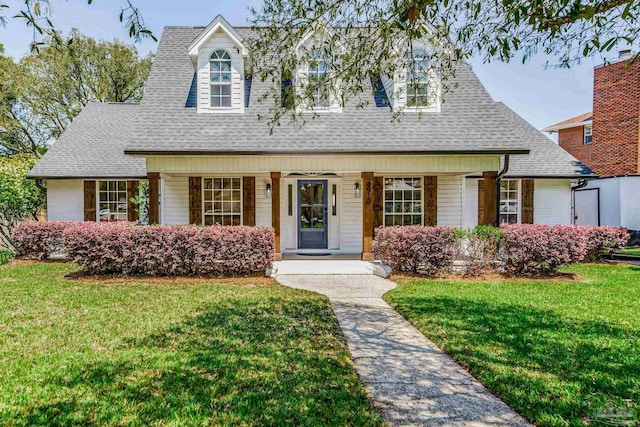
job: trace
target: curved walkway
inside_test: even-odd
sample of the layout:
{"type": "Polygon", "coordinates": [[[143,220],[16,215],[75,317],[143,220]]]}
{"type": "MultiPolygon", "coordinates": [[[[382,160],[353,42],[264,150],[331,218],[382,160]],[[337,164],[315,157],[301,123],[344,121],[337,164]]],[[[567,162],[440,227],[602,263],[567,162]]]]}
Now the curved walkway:
{"type": "Polygon", "coordinates": [[[381,297],[388,291],[396,287],[395,283],[376,276],[350,275],[333,276],[329,275],[282,275],[275,278],[285,286],[317,292],[329,297],[353,358],[356,369],[362,382],[387,424],[393,426],[431,425],[500,426],[529,426],[526,421],[490,392],[387,304],[381,297]]]}

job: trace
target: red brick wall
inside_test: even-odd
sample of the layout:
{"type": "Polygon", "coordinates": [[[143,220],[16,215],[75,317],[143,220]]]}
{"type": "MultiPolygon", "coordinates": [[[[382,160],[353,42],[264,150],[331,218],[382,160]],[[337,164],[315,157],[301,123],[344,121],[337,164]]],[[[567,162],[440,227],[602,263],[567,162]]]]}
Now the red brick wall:
{"type": "Polygon", "coordinates": [[[594,72],[594,95],[592,161],[591,168],[601,176],[608,176],[624,174],[640,174],[638,158],[640,105],[640,60],[633,64],[628,60],[596,68],[594,72]]]}
{"type": "Polygon", "coordinates": [[[592,145],[584,145],[584,130],[583,126],[573,127],[574,128],[563,129],[558,131],[558,142],[560,146],[590,168],[592,168],[592,145]]]}

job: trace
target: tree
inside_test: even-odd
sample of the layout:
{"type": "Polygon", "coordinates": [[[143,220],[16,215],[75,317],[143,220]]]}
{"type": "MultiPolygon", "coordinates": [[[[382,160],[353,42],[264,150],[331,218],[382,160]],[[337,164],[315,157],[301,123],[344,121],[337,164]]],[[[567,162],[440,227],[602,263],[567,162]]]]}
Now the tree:
{"type": "MultiPolygon", "coordinates": [[[[329,68],[329,77],[339,83],[341,101],[357,96],[364,90],[370,90],[370,79],[387,76],[406,68],[414,59],[411,54],[416,40],[425,40],[429,45],[429,69],[441,79],[444,94],[448,90],[458,62],[472,56],[480,56],[486,61],[509,61],[519,56],[525,62],[536,54],[547,54],[556,65],[568,67],[585,56],[604,55],[617,46],[634,43],[640,30],[640,2],[629,0],[544,0],[531,2],[527,0],[370,0],[265,0],[261,8],[252,10],[254,27],[258,35],[250,41],[255,75],[263,80],[270,80],[277,86],[283,70],[293,70],[300,58],[319,52],[329,68]],[[311,45],[302,44],[311,33],[315,40],[311,45]]],[[[306,91],[286,93],[294,99],[286,103],[278,102],[282,94],[279,85],[264,97],[273,99],[270,120],[276,124],[287,111],[296,119],[295,109],[286,110],[292,104],[299,103],[317,88],[311,80],[306,91]]]]}
{"type": "Polygon", "coordinates": [[[66,37],[59,37],[61,44],[49,37],[47,46],[25,57],[17,65],[9,58],[0,55],[0,90],[0,154],[10,154],[24,152],[39,156],[53,140],[59,137],[88,102],[136,102],[141,99],[143,88],[151,66],[152,56],[139,57],[136,48],[117,41],[109,42],[94,40],[74,30],[66,37]]]}
{"type": "Polygon", "coordinates": [[[21,154],[10,157],[0,157],[0,250],[4,248],[12,250],[10,235],[11,230],[17,222],[30,219],[35,221],[45,204],[45,196],[34,180],[27,179],[27,174],[39,159],[35,155],[21,154]]]}

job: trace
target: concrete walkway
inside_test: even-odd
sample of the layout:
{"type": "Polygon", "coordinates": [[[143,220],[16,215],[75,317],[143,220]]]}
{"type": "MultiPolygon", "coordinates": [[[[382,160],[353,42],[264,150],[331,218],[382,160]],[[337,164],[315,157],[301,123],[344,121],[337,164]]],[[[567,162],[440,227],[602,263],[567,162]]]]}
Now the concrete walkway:
{"type": "Polygon", "coordinates": [[[383,294],[396,287],[395,283],[373,275],[347,276],[279,275],[275,278],[285,286],[317,292],[328,296],[345,337],[361,381],[388,425],[393,426],[425,426],[429,425],[466,426],[529,426],[527,422],[491,393],[381,299],[383,294]]]}

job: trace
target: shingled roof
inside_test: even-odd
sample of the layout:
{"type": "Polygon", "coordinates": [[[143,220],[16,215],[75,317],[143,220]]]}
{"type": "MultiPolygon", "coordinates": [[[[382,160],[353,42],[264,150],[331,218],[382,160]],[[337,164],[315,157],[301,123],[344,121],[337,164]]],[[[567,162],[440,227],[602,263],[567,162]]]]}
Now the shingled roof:
{"type": "Polygon", "coordinates": [[[562,129],[564,129],[581,126],[592,123],[593,116],[593,112],[591,111],[582,114],[560,122],[554,124],[547,127],[542,130],[548,132],[556,132],[562,129]]]}
{"type": "Polygon", "coordinates": [[[63,134],[29,173],[29,178],[141,178],[146,177],[146,164],[144,159],[125,155],[123,148],[132,132],[131,124],[140,107],[136,104],[118,103],[89,103],[68,127],[63,134]]]}
{"type": "MultiPolygon", "coordinates": [[[[205,27],[165,27],[141,104],[137,106],[117,104],[89,104],[31,173],[32,177],[79,177],[144,176],[144,160],[124,154],[253,154],[378,153],[525,153],[531,151],[531,155],[512,155],[512,174],[535,177],[579,177],[591,175],[591,171],[502,104],[494,101],[466,63],[459,64],[456,73],[457,88],[447,93],[440,112],[422,114],[406,113],[394,122],[388,104],[375,101],[385,97],[385,93],[368,94],[371,102],[363,109],[356,107],[358,100],[353,100],[339,113],[322,114],[316,118],[309,117],[303,126],[283,123],[272,131],[264,121],[258,120],[258,115],[268,115],[268,105],[256,101],[269,87],[253,78],[246,81],[247,94],[244,114],[198,114],[194,103],[195,73],[187,48],[205,27]]],[[[251,30],[247,28],[235,28],[242,37],[250,36],[251,30]]]]}

